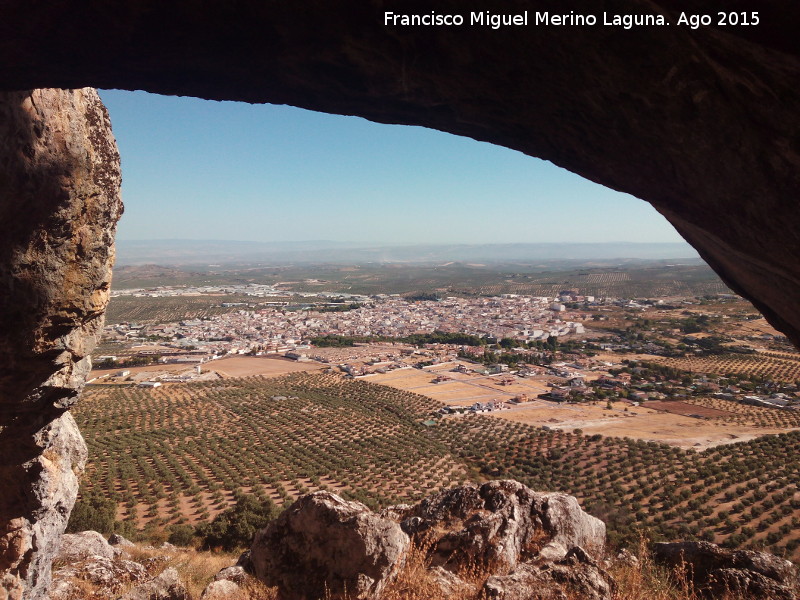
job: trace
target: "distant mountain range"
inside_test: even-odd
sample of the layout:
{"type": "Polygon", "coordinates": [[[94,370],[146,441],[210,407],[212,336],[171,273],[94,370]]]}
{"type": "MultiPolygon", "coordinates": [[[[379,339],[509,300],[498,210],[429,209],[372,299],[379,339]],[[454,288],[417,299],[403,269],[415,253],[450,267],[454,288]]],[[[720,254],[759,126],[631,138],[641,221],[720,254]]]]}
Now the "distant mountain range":
{"type": "Polygon", "coordinates": [[[117,265],[131,265],[154,264],[183,266],[200,265],[334,263],[410,263],[431,264],[453,261],[472,263],[495,263],[573,260],[618,260],[625,262],[632,260],[687,260],[694,263],[700,261],[697,252],[687,243],[520,243],[498,244],[440,244],[384,246],[326,241],[274,242],[251,242],[208,240],[118,240],[117,245],[117,265]]]}

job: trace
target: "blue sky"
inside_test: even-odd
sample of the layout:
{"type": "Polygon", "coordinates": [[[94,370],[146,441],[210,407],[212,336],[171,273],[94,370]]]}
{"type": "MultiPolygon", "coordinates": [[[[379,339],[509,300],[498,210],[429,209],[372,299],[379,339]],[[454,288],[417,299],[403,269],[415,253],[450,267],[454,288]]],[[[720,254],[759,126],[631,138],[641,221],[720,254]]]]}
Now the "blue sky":
{"type": "Polygon", "coordinates": [[[219,102],[111,90],[100,92],[110,114],[122,157],[124,214],[117,233],[120,240],[173,239],[204,239],[264,241],[326,240],[388,244],[419,243],[480,243],[585,241],[674,242],[682,240],[666,220],[646,203],[595,184],[548,163],[501,147],[424,128],[376,124],[360,118],[331,115],[282,106],[219,102]]]}

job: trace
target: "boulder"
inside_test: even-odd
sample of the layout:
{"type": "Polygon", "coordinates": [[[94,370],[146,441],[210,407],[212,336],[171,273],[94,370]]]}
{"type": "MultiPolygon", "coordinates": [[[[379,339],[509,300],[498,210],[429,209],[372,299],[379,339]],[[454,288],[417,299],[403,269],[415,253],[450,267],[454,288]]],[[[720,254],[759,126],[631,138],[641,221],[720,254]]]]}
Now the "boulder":
{"type": "Polygon", "coordinates": [[[228,580],[240,585],[244,584],[248,576],[248,574],[242,566],[237,565],[228,567],[221,570],[214,576],[214,581],[219,581],[228,580]]]}
{"type": "Polygon", "coordinates": [[[108,542],[111,546],[128,547],[132,547],[136,545],[121,535],[116,533],[109,536],[108,542]]]}
{"type": "Polygon", "coordinates": [[[94,554],[85,559],[56,570],[53,575],[53,584],[50,591],[50,600],[69,600],[80,596],[82,589],[80,582],[85,582],[98,589],[97,597],[113,598],[123,589],[133,584],[139,583],[149,579],[146,569],[139,563],[127,560],[115,560],[94,554]]]}
{"type": "Polygon", "coordinates": [[[505,480],[488,482],[480,486],[468,485],[443,491],[402,512],[402,528],[421,546],[428,548],[430,563],[456,572],[474,565],[492,569],[499,567],[514,569],[519,563],[535,559],[558,560],[565,557],[569,549],[579,546],[599,555],[603,550],[605,542],[605,526],[603,522],[582,511],[574,497],[559,493],[538,493],[515,481],[505,480]]]}
{"type": "Polygon", "coordinates": [[[364,504],[346,501],[331,492],[317,492],[300,498],[264,529],[257,533],[251,549],[251,559],[256,577],[269,586],[278,586],[282,598],[287,600],[324,597],[361,599],[376,597],[403,565],[410,541],[397,523],[374,514],[364,504]]]}
{"type": "Polygon", "coordinates": [[[184,585],[180,580],[176,569],[171,567],[166,569],[158,576],[134,588],[119,598],[118,600],[189,600],[189,595],[184,585]]]}
{"type": "Polygon", "coordinates": [[[67,563],[72,563],[77,562],[92,556],[99,556],[110,560],[115,558],[121,551],[111,546],[99,532],[93,531],[85,531],[79,533],[63,535],[61,539],[61,545],[55,560],[67,563]]]}
{"type": "Polygon", "coordinates": [[[491,587],[486,589],[497,597],[521,598],[525,589],[545,589],[542,598],[557,598],[563,588],[578,590],[589,598],[600,600],[610,597],[613,582],[582,547],[601,554],[605,541],[605,524],[582,511],[574,497],[555,493],[538,493],[515,481],[495,481],[480,485],[467,485],[441,492],[413,506],[394,506],[377,515],[360,503],[348,502],[327,491],[303,496],[268,527],[257,533],[250,555],[240,563],[251,563],[257,577],[269,586],[278,586],[283,599],[323,598],[377,598],[404,564],[411,537],[424,554],[429,581],[446,595],[475,595],[478,591],[471,580],[475,572],[502,574],[506,579],[496,577],[491,587]]]}
{"type": "Polygon", "coordinates": [[[656,562],[669,568],[683,571],[696,588],[711,598],[730,594],[738,594],[749,597],[777,600],[793,600],[797,598],[800,591],[797,568],[790,562],[768,553],[742,550],[733,551],[722,548],[712,543],[700,541],[693,542],[658,543],[654,545],[653,557],[656,562]]]}
{"type": "Polygon", "coordinates": [[[615,581],[581,548],[575,547],[561,560],[539,564],[521,564],[509,575],[490,577],[484,585],[483,597],[504,600],[566,600],[576,598],[583,600],[611,600],[616,589],[615,581]]]}
{"type": "Polygon", "coordinates": [[[220,580],[212,581],[203,591],[200,598],[202,600],[217,600],[234,599],[240,594],[241,590],[240,586],[233,581],[224,579],[220,580]]]}

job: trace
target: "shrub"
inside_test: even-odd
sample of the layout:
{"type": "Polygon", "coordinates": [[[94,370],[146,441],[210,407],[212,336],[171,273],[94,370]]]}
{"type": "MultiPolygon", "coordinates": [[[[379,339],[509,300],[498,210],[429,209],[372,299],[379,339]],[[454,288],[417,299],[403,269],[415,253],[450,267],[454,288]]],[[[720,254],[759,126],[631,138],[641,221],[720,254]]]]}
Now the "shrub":
{"type": "Polygon", "coordinates": [[[89,530],[97,531],[107,536],[114,532],[117,502],[106,498],[96,491],[84,491],[77,500],[69,519],[66,530],[67,533],[74,533],[89,530]]]}
{"type": "Polygon", "coordinates": [[[178,524],[168,527],[169,535],[167,541],[173,545],[187,547],[191,545],[195,535],[195,528],[187,524],[178,524]]]}
{"type": "Polygon", "coordinates": [[[196,529],[196,535],[201,538],[201,549],[221,548],[227,552],[249,547],[256,532],[278,516],[279,511],[270,498],[261,501],[253,495],[247,494],[239,494],[236,505],[217,515],[212,522],[199,524],[196,529]]]}

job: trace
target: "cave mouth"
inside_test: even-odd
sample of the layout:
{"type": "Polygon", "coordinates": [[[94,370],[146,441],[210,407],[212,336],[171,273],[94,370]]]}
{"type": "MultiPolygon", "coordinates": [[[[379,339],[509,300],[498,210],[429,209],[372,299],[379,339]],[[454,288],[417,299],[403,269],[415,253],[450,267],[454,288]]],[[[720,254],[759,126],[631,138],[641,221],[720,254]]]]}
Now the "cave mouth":
{"type": "MultiPolygon", "coordinates": [[[[118,155],[107,130],[107,115],[90,88],[133,89],[214,99],[291,105],[337,114],[359,115],[377,122],[419,125],[489,142],[548,160],[590,180],[649,201],[701,255],[731,289],[751,300],[772,324],[800,345],[800,260],[798,190],[800,186],[800,92],[800,60],[795,40],[799,4],[783,1],[758,6],[764,26],[741,28],[542,28],[496,32],[488,28],[441,30],[385,27],[382,2],[329,3],[208,3],[120,2],[111,10],[98,10],[95,3],[60,5],[11,0],[0,26],[0,81],[5,90],[0,107],[0,212],[4,243],[0,260],[0,404],[0,476],[19,485],[0,493],[1,584],[13,594],[36,600],[45,597],[54,550],[77,490],[73,470],[82,463],[80,442],[66,410],[80,392],[108,296],[114,229],[120,212],[118,155]]],[[[675,20],[680,10],[701,10],[684,0],[619,0],[619,12],[655,11],[675,20]]],[[[441,0],[441,13],[464,10],[459,0],[441,0]]],[[[575,12],[595,12],[596,2],[575,0],[575,12]]],[[[731,7],[753,10],[738,0],[731,7]]]]}

